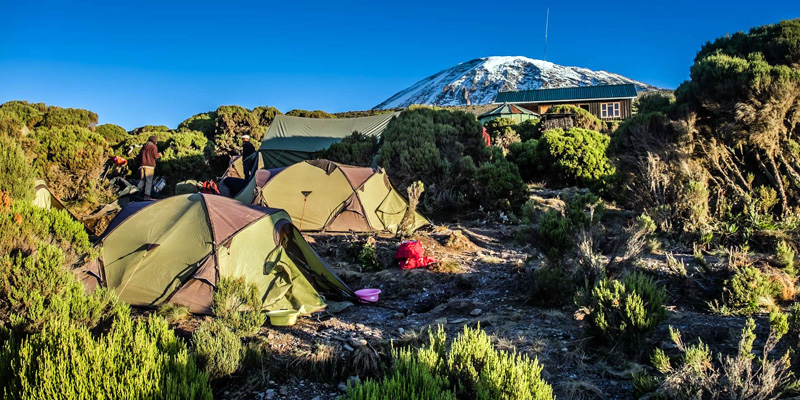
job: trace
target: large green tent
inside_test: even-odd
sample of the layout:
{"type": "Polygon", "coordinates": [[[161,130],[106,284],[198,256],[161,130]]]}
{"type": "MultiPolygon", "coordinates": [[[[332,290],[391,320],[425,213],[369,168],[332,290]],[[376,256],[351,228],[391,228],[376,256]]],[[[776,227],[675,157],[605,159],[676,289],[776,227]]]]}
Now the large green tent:
{"type": "MultiPolygon", "coordinates": [[[[408,207],[408,203],[393,187],[383,169],[358,167],[340,164],[325,160],[309,160],[281,169],[257,170],[254,177],[236,198],[245,203],[284,209],[290,215],[301,231],[347,232],[396,231],[408,207]]],[[[413,229],[429,224],[428,219],[416,212],[413,229]]]]}
{"type": "Polygon", "coordinates": [[[247,205],[233,199],[220,196],[196,193],[171,197],[160,201],[135,203],[125,209],[113,220],[100,240],[102,256],[84,268],[84,283],[89,287],[104,286],[115,290],[120,299],[133,305],[154,306],[169,303],[186,306],[194,313],[211,314],[213,292],[219,280],[226,277],[243,278],[257,287],[265,310],[292,309],[313,312],[326,306],[320,293],[350,300],[356,300],[353,291],[333,273],[311,248],[293,225],[288,214],[282,210],[247,205]]]}
{"type": "Polygon", "coordinates": [[[267,169],[285,167],[312,158],[315,152],[324,149],[357,131],[364,135],[379,137],[393,117],[400,113],[394,112],[365,117],[334,119],[308,118],[279,115],[275,117],[259,148],[258,168],[263,168],[267,169]]]}

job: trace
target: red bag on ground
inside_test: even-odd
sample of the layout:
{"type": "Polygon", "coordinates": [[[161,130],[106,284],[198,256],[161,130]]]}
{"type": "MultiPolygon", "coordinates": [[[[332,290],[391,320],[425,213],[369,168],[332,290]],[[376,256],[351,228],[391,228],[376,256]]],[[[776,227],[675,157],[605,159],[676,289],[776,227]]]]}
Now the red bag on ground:
{"type": "Polygon", "coordinates": [[[416,241],[406,241],[401,244],[394,258],[398,260],[401,269],[412,269],[426,266],[436,261],[433,257],[424,257],[425,251],[423,246],[420,242],[415,240],[416,241]]]}

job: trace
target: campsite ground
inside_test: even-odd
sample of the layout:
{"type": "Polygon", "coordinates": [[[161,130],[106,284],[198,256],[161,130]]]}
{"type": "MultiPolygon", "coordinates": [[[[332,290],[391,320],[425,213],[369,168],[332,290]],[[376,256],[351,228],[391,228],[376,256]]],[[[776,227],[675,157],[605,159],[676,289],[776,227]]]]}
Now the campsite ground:
{"type": "MultiPolygon", "coordinates": [[[[599,346],[583,329],[582,314],[575,305],[550,310],[528,305],[530,270],[545,262],[545,258],[534,244],[520,244],[517,233],[521,226],[489,218],[435,226],[417,235],[431,255],[441,262],[432,269],[400,270],[391,261],[400,241],[388,236],[377,236],[377,258],[388,268],[375,272],[363,272],[356,258],[367,237],[347,234],[318,234],[306,236],[310,243],[353,289],[369,287],[380,288],[382,292],[379,304],[371,305],[332,302],[327,312],[301,319],[293,327],[263,327],[251,343],[268,348],[268,355],[244,374],[218,381],[215,389],[219,397],[233,399],[333,399],[342,394],[348,380],[374,375],[389,358],[392,345],[412,345],[424,342],[428,328],[443,324],[449,337],[454,337],[465,326],[481,326],[493,339],[498,348],[517,351],[539,359],[544,366],[544,375],[561,399],[627,399],[633,397],[631,373],[649,367],[648,358],[655,348],[674,348],[669,339],[668,325],[679,328],[686,338],[700,338],[715,351],[734,351],[744,319],[707,314],[702,300],[683,285],[673,285],[664,254],[647,254],[637,263],[638,267],[650,269],[663,278],[670,291],[669,318],[637,352],[625,354],[618,349],[599,346]]],[[[539,190],[532,197],[545,207],[559,207],[561,192],[539,190]]],[[[622,210],[611,210],[607,235],[618,235],[626,215],[622,210]]],[[[675,258],[691,272],[697,265],[687,249],[670,248],[675,258]]],[[[187,335],[199,324],[198,318],[180,322],[177,329],[187,335]]],[[[761,328],[759,337],[767,336],[761,328]]]]}

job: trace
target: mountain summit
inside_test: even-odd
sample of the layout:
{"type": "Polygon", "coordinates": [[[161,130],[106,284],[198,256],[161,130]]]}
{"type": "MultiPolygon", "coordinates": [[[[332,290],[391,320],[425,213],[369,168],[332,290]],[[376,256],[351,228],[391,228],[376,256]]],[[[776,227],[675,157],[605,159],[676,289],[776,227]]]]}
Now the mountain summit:
{"type": "Polygon", "coordinates": [[[397,93],[374,108],[383,109],[406,107],[413,104],[423,104],[443,106],[470,105],[479,105],[491,103],[499,91],[520,90],[582,86],[632,83],[640,90],[652,90],[656,87],[617,74],[604,71],[595,71],[585,68],[558,65],[550,62],[519,56],[495,56],[471,60],[434,74],[397,93]]]}

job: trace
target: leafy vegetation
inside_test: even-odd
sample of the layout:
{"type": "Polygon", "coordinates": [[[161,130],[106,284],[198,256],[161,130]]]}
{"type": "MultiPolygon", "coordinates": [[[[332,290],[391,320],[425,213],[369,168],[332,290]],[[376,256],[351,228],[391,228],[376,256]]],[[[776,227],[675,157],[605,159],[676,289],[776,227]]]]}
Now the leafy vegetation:
{"type": "Polygon", "coordinates": [[[256,333],[263,324],[266,317],[262,309],[262,303],[255,285],[249,284],[242,278],[223,277],[218,284],[213,294],[213,311],[218,320],[238,336],[250,336],[256,333]]]}
{"type": "Polygon", "coordinates": [[[372,165],[374,160],[378,153],[379,148],[378,139],[375,137],[362,134],[354,130],[352,134],[342,139],[340,142],[334,143],[328,148],[316,152],[315,157],[321,159],[326,159],[343,164],[350,165],[367,167],[372,165]]]}
{"type": "Polygon", "coordinates": [[[195,355],[199,365],[208,376],[212,378],[217,378],[230,375],[238,369],[241,358],[242,346],[240,338],[226,326],[220,319],[202,324],[193,334],[193,340],[195,348],[195,355]]]}

